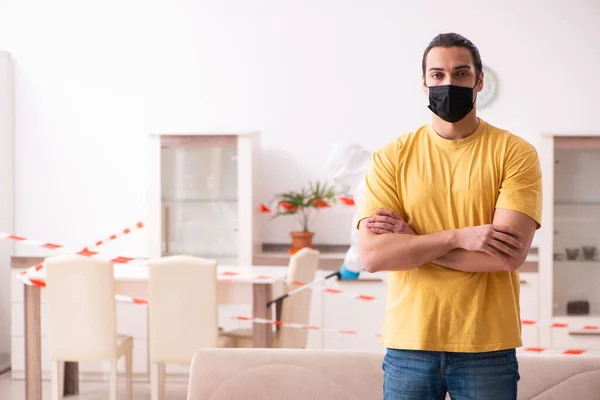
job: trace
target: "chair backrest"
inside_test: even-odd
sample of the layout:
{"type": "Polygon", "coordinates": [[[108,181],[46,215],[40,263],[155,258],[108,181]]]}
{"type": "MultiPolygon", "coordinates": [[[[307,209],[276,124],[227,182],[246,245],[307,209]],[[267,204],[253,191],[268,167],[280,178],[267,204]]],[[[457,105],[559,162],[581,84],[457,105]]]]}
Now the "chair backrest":
{"type": "Polygon", "coordinates": [[[117,354],[116,342],[117,338],[116,322],[114,268],[112,263],[83,256],[72,255],[46,258],[44,264],[46,271],[46,296],[48,309],[49,345],[52,359],[63,361],[107,361],[116,360],[117,354]]]}
{"type": "Polygon", "coordinates": [[[148,263],[149,269],[148,297],[149,303],[149,357],[151,362],[170,363],[190,363],[195,350],[202,348],[218,348],[218,311],[217,288],[217,261],[182,255],[175,255],[152,260],[148,263]]]}
{"type": "MultiPolygon", "coordinates": [[[[290,257],[289,268],[286,285],[288,291],[299,287],[297,282],[309,283],[315,279],[317,268],[318,270],[320,253],[316,250],[308,248],[303,248],[290,257]]],[[[312,289],[307,289],[283,300],[281,310],[280,320],[284,322],[289,322],[305,324],[309,323],[312,294],[312,289]]],[[[288,327],[280,327],[278,333],[279,347],[286,348],[305,348],[308,340],[308,330],[288,327]]]]}

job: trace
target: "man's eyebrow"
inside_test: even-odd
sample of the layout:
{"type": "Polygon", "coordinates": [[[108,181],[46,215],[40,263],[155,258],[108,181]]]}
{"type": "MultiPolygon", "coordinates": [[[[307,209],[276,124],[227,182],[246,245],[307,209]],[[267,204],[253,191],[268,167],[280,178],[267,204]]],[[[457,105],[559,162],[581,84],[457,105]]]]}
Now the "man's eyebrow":
{"type": "MultiPolygon", "coordinates": [[[[466,69],[471,69],[470,65],[461,65],[453,68],[455,69],[453,70],[466,69]]],[[[430,71],[444,71],[444,69],[442,68],[437,67],[433,67],[428,70],[430,71]]]]}

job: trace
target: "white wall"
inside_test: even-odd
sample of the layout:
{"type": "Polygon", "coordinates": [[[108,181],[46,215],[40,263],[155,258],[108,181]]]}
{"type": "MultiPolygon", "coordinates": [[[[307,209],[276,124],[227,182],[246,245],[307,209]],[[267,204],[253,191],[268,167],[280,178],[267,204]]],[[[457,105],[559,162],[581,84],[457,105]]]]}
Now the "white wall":
{"type": "MultiPolygon", "coordinates": [[[[14,214],[13,209],[13,155],[14,151],[13,140],[13,94],[11,58],[9,53],[0,51],[0,231],[9,231],[13,229],[14,214]]],[[[0,245],[0,353],[10,353],[10,310],[10,284],[11,278],[10,257],[13,250],[13,244],[4,240],[0,245]]]]}
{"type": "MultiPolygon", "coordinates": [[[[429,121],[430,117],[420,86],[420,60],[425,46],[439,32],[458,31],[478,44],[485,64],[496,70],[501,88],[496,102],[480,116],[497,125],[511,130],[537,144],[540,131],[600,131],[596,105],[600,85],[595,70],[600,61],[597,39],[600,35],[600,4],[595,0],[454,2],[434,0],[428,2],[379,0],[366,2],[321,0],[284,3],[280,1],[107,0],[103,2],[4,0],[0,6],[0,48],[13,51],[16,63],[16,229],[20,234],[81,246],[145,216],[146,136],[149,132],[178,131],[260,130],[264,156],[261,187],[267,200],[273,193],[303,184],[309,179],[328,177],[325,160],[330,144],[341,138],[356,141],[372,150],[390,139],[429,121]]],[[[339,208],[323,214],[315,227],[317,242],[348,243],[352,209],[339,208]]],[[[264,221],[264,241],[285,242],[293,220],[264,221]]],[[[132,255],[146,254],[146,236],[140,233],[116,244],[132,255]]],[[[32,254],[33,248],[17,248],[19,254],[32,254]]]]}

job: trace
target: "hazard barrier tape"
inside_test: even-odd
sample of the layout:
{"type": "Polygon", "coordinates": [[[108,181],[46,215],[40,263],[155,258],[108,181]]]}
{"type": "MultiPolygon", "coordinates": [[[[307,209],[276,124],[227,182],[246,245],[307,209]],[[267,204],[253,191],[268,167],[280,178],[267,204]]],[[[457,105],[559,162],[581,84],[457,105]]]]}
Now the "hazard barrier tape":
{"type": "MultiPolygon", "coordinates": [[[[237,315],[239,316],[222,316],[235,320],[314,331],[325,332],[331,332],[343,335],[365,335],[380,338],[381,334],[373,333],[368,333],[347,329],[326,328],[313,325],[287,322],[237,315]]],[[[68,250],[64,245],[30,239],[21,236],[0,232],[0,238],[53,250],[63,249],[68,250]]],[[[78,251],[71,251],[75,254],[91,257],[104,259],[112,262],[125,264],[143,260],[121,256],[115,257],[107,257],[87,247],[78,251]]],[[[521,351],[532,353],[548,353],[570,355],[579,355],[591,352],[586,349],[570,349],[560,350],[552,348],[532,347],[525,347],[521,351]]],[[[47,284],[42,280],[27,276],[29,271],[38,271],[43,268],[42,263],[20,272],[17,276],[26,283],[44,288],[47,284]]],[[[366,301],[376,300],[376,296],[360,295],[351,295],[339,289],[327,288],[319,290],[325,293],[350,297],[357,300],[366,301]]],[[[109,238],[98,241],[92,247],[98,247],[102,245],[108,240],[112,241],[121,236],[129,234],[135,229],[143,229],[143,223],[139,222],[132,228],[126,228],[120,233],[109,236],[109,238]]],[[[134,304],[147,305],[149,301],[145,299],[122,295],[115,295],[116,300],[134,304]]],[[[573,323],[555,322],[548,327],[559,329],[573,327],[573,323]]],[[[579,330],[586,331],[600,331],[600,325],[585,325],[579,330]]],[[[240,274],[236,272],[225,272],[221,274],[227,276],[232,280],[236,280],[240,274]]],[[[541,321],[529,320],[522,320],[522,325],[540,325],[541,321]]],[[[273,277],[266,275],[255,275],[252,279],[273,279],[273,277]]],[[[306,282],[294,281],[290,284],[301,286],[306,285],[306,282]]]]}
{"type": "MultiPolygon", "coordinates": [[[[23,244],[27,244],[52,250],[62,249],[66,250],[65,246],[58,244],[25,238],[21,236],[0,232],[0,239],[6,239],[15,241],[23,244]]],[[[144,260],[120,256],[116,257],[107,257],[86,247],[73,253],[85,256],[105,259],[115,263],[120,263],[124,264],[139,261],[145,262],[144,260]]],[[[342,296],[361,301],[372,301],[377,299],[377,297],[363,294],[351,294],[339,289],[331,288],[326,288],[322,289],[313,289],[329,294],[342,296]]],[[[18,276],[24,283],[44,288],[46,284],[44,280],[39,279],[28,276],[30,272],[38,271],[43,268],[42,263],[20,272],[18,276]]],[[[581,331],[600,331],[600,325],[592,325],[588,324],[583,326],[571,324],[563,322],[553,322],[548,327],[556,329],[575,328],[581,331]]],[[[126,235],[137,229],[142,229],[144,226],[142,222],[138,222],[135,226],[127,228],[118,233],[112,235],[105,239],[97,241],[94,246],[99,247],[108,241],[116,240],[118,237],[126,235]]],[[[136,304],[149,304],[146,299],[122,295],[116,295],[116,300],[136,304]]],[[[239,278],[249,278],[236,272],[230,271],[219,274],[227,277],[233,281],[239,278]]],[[[531,320],[522,320],[522,324],[527,326],[538,325],[544,325],[541,321],[531,320]]],[[[274,278],[268,275],[254,275],[251,279],[263,279],[268,280],[274,278]]],[[[307,283],[292,280],[291,285],[302,286],[307,285],[307,283]]],[[[275,321],[268,323],[279,324],[286,326],[294,326],[298,325],[275,321]]],[[[531,351],[543,351],[539,348],[531,348],[531,351]]],[[[306,325],[306,329],[312,329],[316,327],[306,325]]],[[[350,335],[354,331],[349,331],[341,330],[350,335]]],[[[324,330],[327,328],[318,328],[324,330]]]]}
{"type": "MultiPolygon", "coordinates": [[[[293,323],[288,323],[279,321],[269,320],[264,320],[251,317],[243,316],[232,316],[229,318],[236,319],[242,321],[250,321],[260,323],[266,323],[275,325],[280,326],[287,326],[305,329],[318,330],[332,330],[327,328],[322,328],[311,325],[305,325],[293,323]]],[[[547,327],[553,328],[557,328],[556,325],[560,328],[562,328],[567,324],[551,324],[547,327]]],[[[347,334],[357,334],[360,333],[355,331],[349,330],[342,330],[347,334]]],[[[532,351],[540,351],[544,350],[544,348],[528,348],[532,351]]],[[[340,331],[339,329],[334,331],[340,331]]]]}
{"type": "MultiPolygon", "coordinates": [[[[91,247],[99,247],[107,243],[115,240],[123,236],[125,236],[133,232],[144,228],[144,224],[140,221],[135,224],[109,236],[109,237],[96,241],[93,246],[89,246],[81,250],[82,251],[91,247]]],[[[42,264],[37,264],[26,269],[20,272],[21,278],[27,284],[39,286],[46,286],[42,281],[34,279],[33,281],[27,276],[30,272],[42,270],[43,266],[42,264]]],[[[4,233],[0,233],[0,238],[8,239],[26,244],[31,244],[29,239],[14,235],[9,235],[4,233]]],[[[33,241],[36,246],[40,247],[49,248],[47,242],[40,246],[38,246],[39,241],[33,241]]],[[[54,249],[59,249],[64,247],[61,245],[51,245],[50,247],[54,249]]]]}
{"type": "MultiPolygon", "coordinates": [[[[230,316],[224,315],[219,315],[222,317],[234,320],[248,322],[271,325],[294,328],[303,330],[334,333],[342,335],[347,335],[352,336],[359,335],[379,338],[382,336],[378,333],[371,333],[347,329],[326,328],[308,324],[292,323],[274,320],[237,315],[230,316]]],[[[535,347],[522,347],[518,349],[520,352],[524,352],[540,354],[551,354],[574,355],[591,354],[596,353],[600,354],[600,351],[587,349],[566,349],[535,347]]]]}
{"type": "Polygon", "coordinates": [[[96,242],[93,246],[88,246],[91,247],[98,247],[112,241],[114,241],[119,238],[127,235],[132,233],[137,230],[143,229],[144,227],[144,223],[140,221],[141,222],[137,222],[134,226],[126,228],[119,232],[109,236],[108,238],[102,239],[96,242]]]}
{"type": "MultiPolygon", "coordinates": [[[[562,322],[554,322],[550,324],[549,323],[549,327],[558,329],[569,328],[575,328],[575,326],[578,330],[585,331],[600,331],[600,325],[590,325],[588,324],[583,326],[570,323],[562,322]]],[[[540,325],[542,321],[530,320],[522,320],[522,324],[529,326],[536,325],[540,325]]]]}
{"type": "MultiPolygon", "coordinates": [[[[52,250],[56,250],[61,249],[65,251],[68,249],[65,246],[42,241],[29,239],[21,236],[0,232],[0,239],[6,239],[15,241],[20,243],[27,244],[52,250]]],[[[114,263],[120,263],[147,262],[144,260],[120,256],[116,257],[108,257],[97,251],[92,251],[87,247],[78,251],[72,250],[71,253],[91,257],[98,258],[110,261],[114,263]]],[[[46,286],[44,281],[30,276],[33,272],[37,272],[43,268],[43,264],[38,264],[20,272],[18,276],[25,284],[42,287],[46,286]]],[[[325,288],[323,289],[315,289],[327,294],[337,295],[350,298],[361,301],[373,301],[378,297],[365,294],[351,294],[339,289],[331,288],[325,288]]],[[[241,278],[239,273],[235,272],[223,272],[221,276],[228,276],[232,281],[241,278]]],[[[137,304],[145,304],[143,299],[136,299],[126,300],[124,296],[120,301],[131,302],[137,304]]],[[[263,279],[267,280],[275,278],[268,275],[255,275],[251,279],[263,279]]],[[[295,280],[292,284],[298,286],[303,286],[309,284],[295,280]]],[[[124,229],[122,234],[130,234],[131,228],[124,229]]],[[[114,240],[119,235],[112,235],[109,240],[114,240]]],[[[105,241],[98,241],[95,246],[99,246],[105,241]]],[[[139,223],[135,226],[142,228],[143,224],[139,223]]]]}
{"type": "MultiPolygon", "coordinates": [[[[30,245],[54,251],[61,250],[66,253],[74,254],[106,260],[116,264],[123,264],[139,262],[143,262],[145,260],[136,258],[120,256],[108,256],[97,251],[90,250],[89,248],[77,249],[69,248],[63,245],[31,239],[21,236],[0,232],[0,239],[11,240],[18,243],[30,245]]],[[[38,270],[44,266],[33,266],[38,270]]]]}
{"type": "Polygon", "coordinates": [[[554,348],[532,347],[525,347],[520,349],[522,353],[523,352],[541,354],[555,355],[559,354],[564,355],[578,355],[594,353],[600,353],[600,351],[587,349],[558,349],[554,348]]]}
{"type": "MultiPolygon", "coordinates": [[[[98,252],[90,250],[90,247],[95,248],[99,247],[118,238],[129,234],[137,230],[144,228],[143,222],[137,222],[135,225],[124,229],[119,232],[113,234],[106,238],[96,241],[92,246],[86,247],[78,251],[72,251],[72,253],[85,256],[92,257],[99,255],[98,252]]],[[[58,244],[29,239],[25,237],[6,233],[0,232],[0,239],[7,239],[23,244],[27,244],[52,250],[60,250],[58,249],[68,250],[65,246],[58,244]]],[[[17,276],[24,284],[32,286],[42,287],[46,287],[45,281],[41,279],[33,278],[30,273],[36,272],[43,269],[43,264],[38,264],[20,272],[17,276]]],[[[116,295],[116,300],[136,304],[145,304],[148,302],[145,299],[135,298],[128,296],[116,295]]],[[[137,259],[124,257],[120,256],[115,258],[108,258],[108,260],[114,263],[125,263],[141,261],[137,259]]],[[[98,258],[107,258],[105,257],[95,257],[98,258]]]]}
{"type": "Polygon", "coordinates": [[[234,320],[265,324],[283,327],[287,327],[311,331],[330,332],[346,335],[366,335],[374,337],[380,337],[380,334],[374,333],[367,333],[354,330],[344,329],[326,328],[308,324],[293,323],[254,317],[235,315],[219,315],[222,317],[234,320]]]}
{"type": "MultiPolygon", "coordinates": [[[[313,291],[320,291],[327,294],[336,295],[346,297],[365,302],[374,301],[378,297],[365,294],[355,294],[349,293],[340,289],[331,288],[317,289],[312,288],[313,291]]],[[[313,282],[307,282],[309,283],[298,281],[292,281],[291,284],[297,286],[305,286],[310,284],[313,282]]],[[[270,279],[274,279],[267,275],[262,275],[253,278],[256,279],[263,278],[270,279]]],[[[239,273],[233,272],[226,272],[222,273],[233,277],[239,273]]]]}

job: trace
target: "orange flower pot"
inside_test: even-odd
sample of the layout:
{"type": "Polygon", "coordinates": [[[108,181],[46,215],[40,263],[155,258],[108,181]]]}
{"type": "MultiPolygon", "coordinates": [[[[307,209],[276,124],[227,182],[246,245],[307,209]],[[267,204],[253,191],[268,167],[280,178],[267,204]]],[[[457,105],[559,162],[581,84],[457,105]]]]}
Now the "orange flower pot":
{"type": "Polygon", "coordinates": [[[303,231],[299,232],[291,232],[290,234],[292,241],[292,250],[297,251],[305,247],[312,248],[314,232],[306,232],[303,231]]]}

